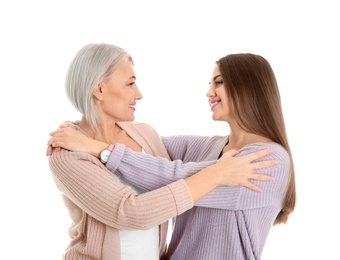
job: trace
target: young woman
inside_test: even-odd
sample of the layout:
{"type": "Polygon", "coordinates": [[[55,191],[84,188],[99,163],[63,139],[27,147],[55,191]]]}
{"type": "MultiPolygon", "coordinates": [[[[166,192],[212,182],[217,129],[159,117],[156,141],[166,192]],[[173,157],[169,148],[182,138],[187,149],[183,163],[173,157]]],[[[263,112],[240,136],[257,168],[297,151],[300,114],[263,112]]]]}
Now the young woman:
{"type": "MultiPolygon", "coordinates": [[[[164,257],[166,250],[166,242],[167,220],[181,214],[192,207],[194,202],[220,185],[243,185],[258,192],[258,186],[249,180],[271,180],[272,178],[265,174],[254,173],[254,169],[276,165],[278,161],[272,160],[255,163],[253,161],[271,154],[271,149],[266,149],[250,155],[241,157],[232,157],[238,152],[234,149],[222,156],[220,160],[200,163],[196,166],[190,163],[182,167],[189,176],[164,185],[152,191],[141,194],[137,187],[127,183],[110,173],[105,164],[113,165],[115,160],[109,153],[118,150],[111,145],[101,153],[101,160],[83,152],[74,152],[64,149],[54,153],[49,158],[49,165],[57,186],[62,195],[72,221],[69,231],[71,241],[64,255],[64,259],[158,259],[164,257]]],[[[136,101],[142,98],[135,82],[136,78],[133,68],[132,58],[121,48],[106,44],[90,44],[83,47],[77,54],[71,63],[66,78],[66,89],[67,95],[73,105],[83,116],[77,128],[74,138],[80,133],[94,141],[111,144],[119,143],[121,148],[140,153],[164,157],[164,161],[170,162],[168,153],[154,129],[147,124],[133,123],[136,101]],[[119,121],[131,121],[124,123],[119,121]]],[[[59,131],[53,138],[66,137],[59,131]]]]}

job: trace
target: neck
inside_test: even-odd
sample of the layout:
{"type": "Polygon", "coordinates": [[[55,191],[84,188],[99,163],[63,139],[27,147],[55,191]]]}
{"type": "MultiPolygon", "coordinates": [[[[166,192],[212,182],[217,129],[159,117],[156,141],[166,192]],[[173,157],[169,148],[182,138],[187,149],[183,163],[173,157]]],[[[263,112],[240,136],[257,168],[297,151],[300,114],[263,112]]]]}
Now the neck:
{"type": "Polygon", "coordinates": [[[109,143],[114,142],[115,142],[117,138],[120,134],[122,130],[116,123],[118,122],[113,121],[109,123],[100,124],[97,129],[94,130],[90,125],[85,119],[86,118],[82,118],[79,125],[82,130],[89,135],[93,139],[109,143]]]}
{"type": "Polygon", "coordinates": [[[238,150],[249,144],[261,142],[272,142],[272,140],[266,137],[264,137],[260,135],[247,132],[240,128],[236,129],[230,129],[230,132],[228,144],[225,147],[224,151],[227,150],[234,149],[238,150]]]}
{"type": "Polygon", "coordinates": [[[85,133],[86,133],[91,137],[96,140],[104,142],[108,144],[114,144],[118,143],[123,144],[127,147],[135,151],[141,152],[142,148],[139,143],[138,143],[133,139],[121,128],[117,125],[118,121],[113,121],[113,120],[108,123],[106,123],[99,125],[97,129],[95,130],[91,128],[89,123],[84,119],[82,119],[79,126],[82,128],[85,133]]]}

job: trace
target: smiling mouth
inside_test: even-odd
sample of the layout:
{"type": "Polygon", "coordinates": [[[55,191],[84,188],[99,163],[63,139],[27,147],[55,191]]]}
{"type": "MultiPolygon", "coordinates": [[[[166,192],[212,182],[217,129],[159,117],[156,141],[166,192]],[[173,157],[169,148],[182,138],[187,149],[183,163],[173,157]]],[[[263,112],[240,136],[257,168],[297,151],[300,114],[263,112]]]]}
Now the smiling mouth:
{"type": "Polygon", "coordinates": [[[219,101],[221,100],[218,100],[214,101],[209,101],[209,104],[211,108],[212,109],[221,102],[219,101]]]}

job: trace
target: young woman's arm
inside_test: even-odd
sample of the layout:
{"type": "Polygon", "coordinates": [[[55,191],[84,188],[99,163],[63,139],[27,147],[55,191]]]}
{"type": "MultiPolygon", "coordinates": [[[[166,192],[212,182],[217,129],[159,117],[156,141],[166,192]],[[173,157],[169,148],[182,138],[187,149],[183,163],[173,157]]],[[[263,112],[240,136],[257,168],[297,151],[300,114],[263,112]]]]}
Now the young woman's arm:
{"type": "MultiPolygon", "coordinates": [[[[248,145],[242,148],[236,156],[242,156],[253,153],[260,150],[268,148],[272,149],[273,153],[259,160],[266,160],[275,159],[280,161],[280,164],[274,167],[270,167],[256,170],[260,173],[274,176],[274,180],[270,182],[260,182],[256,180],[251,181],[262,188],[260,193],[255,193],[241,186],[225,187],[218,187],[198,201],[195,206],[215,208],[221,208],[237,210],[257,208],[280,204],[280,200],[282,199],[285,189],[290,166],[290,160],[288,155],[283,146],[273,143],[256,143],[248,145]]],[[[228,137],[220,136],[199,136],[178,135],[174,136],[162,137],[162,141],[172,159],[179,159],[184,161],[182,162],[193,161],[198,162],[204,160],[210,160],[219,156],[219,152],[225,145],[228,141],[228,137]]]]}
{"type": "MultiPolygon", "coordinates": [[[[289,157],[286,151],[280,145],[272,143],[262,143],[250,145],[242,149],[233,159],[244,159],[244,161],[230,161],[229,170],[232,171],[232,167],[236,167],[234,172],[240,172],[255,171],[261,174],[275,177],[272,181],[267,182],[262,182],[254,178],[251,182],[261,188],[261,192],[255,192],[245,186],[222,186],[215,189],[194,204],[195,206],[235,210],[248,209],[269,206],[275,204],[281,199],[284,192],[289,171],[289,157]],[[254,168],[248,168],[243,165],[250,165],[253,160],[259,161],[262,160],[279,161],[279,164],[262,168],[258,165],[254,164],[254,168]],[[252,156],[256,153],[264,151],[269,148],[274,152],[260,159],[254,157],[246,161],[247,156],[252,156]]],[[[179,177],[184,178],[190,175],[191,170],[198,170],[201,165],[213,163],[213,161],[198,163],[184,163],[180,160],[170,161],[164,158],[152,156],[134,152],[124,146],[117,144],[117,158],[113,152],[106,167],[122,177],[128,182],[145,189],[145,191],[154,189],[173,181],[179,177]]]]}
{"type": "MultiPolygon", "coordinates": [[[[145,154],[134,152],[123,145],[117,144],[106,165],[111,171],[120,174],[124,172],[126,180],[130,183],[140,188],[145,191],[153,190],[182,178],[186,178],[210,165],[213,166],[216,161],[196,163],[184,163],[179,160],[173,162],[161,157],[155,157],[145,154]]],[[[240,157],[229,157],[226,164],[225,172],[239,178],[238,182],[228,183],[230,185],[242,185],[251,189],[258,190],[258,187],[248,180],[250,178],[261,180],[269,180],[266,175],[254,174],[253,170],[259,168],[274,165],[276,161],[266,161],[255,164],[250,162],[269,154],[269,150],[264,150],[251,155],[240,157]],[[238,175],[241,173],[245,175],[238,175]]],[[[56,147],[63,147],[68,149],[85,151],[99,157],[100,151],[104,150],[109,145],[104,143],[91,139],[83,135],[71,128],[64,128],[64,131],[59,131],[48,143],[56,147]]],[[[224,205],[218,205],[223,208],[229,207],[229,203],[224,205]]],[[[219,163],[224,162],[224,158],[222,158],[219,163]]],[[[212,168],[209,168],[211,173],[212,168]]]]}

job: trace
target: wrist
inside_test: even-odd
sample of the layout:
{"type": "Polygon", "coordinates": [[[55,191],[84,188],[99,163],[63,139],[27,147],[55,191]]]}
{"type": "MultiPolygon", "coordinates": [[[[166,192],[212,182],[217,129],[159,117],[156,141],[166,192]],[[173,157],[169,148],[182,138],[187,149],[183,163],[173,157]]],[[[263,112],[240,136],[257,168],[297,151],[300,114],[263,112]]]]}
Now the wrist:
{"type": "Polygon", "coordinates": [[[223,185],[223,179],[225,174],[221,171],[216,168],[217,167],[215,163],[214,165],[209,166],[205,169],[206,171],[206,173],[209,177],[211,184],[215,186],[216,187],[222,185],[223,185]]]}
{"type": "Polygon", "coordinates": [[[100,153],[100,161],[105,165],[107,162],[115,146],[113,145],[115,144],[110,144],[109,146],[100,153]]]}
{"type": "Polygon", "coordinates": [[[100,156],[102,152],[103,151],[109,147],[109,144],[107,143],[95,140],[95,142],[93,146],[92,147],[91,155],[95,156],[96,158],[100,159],[100,156]]]}

